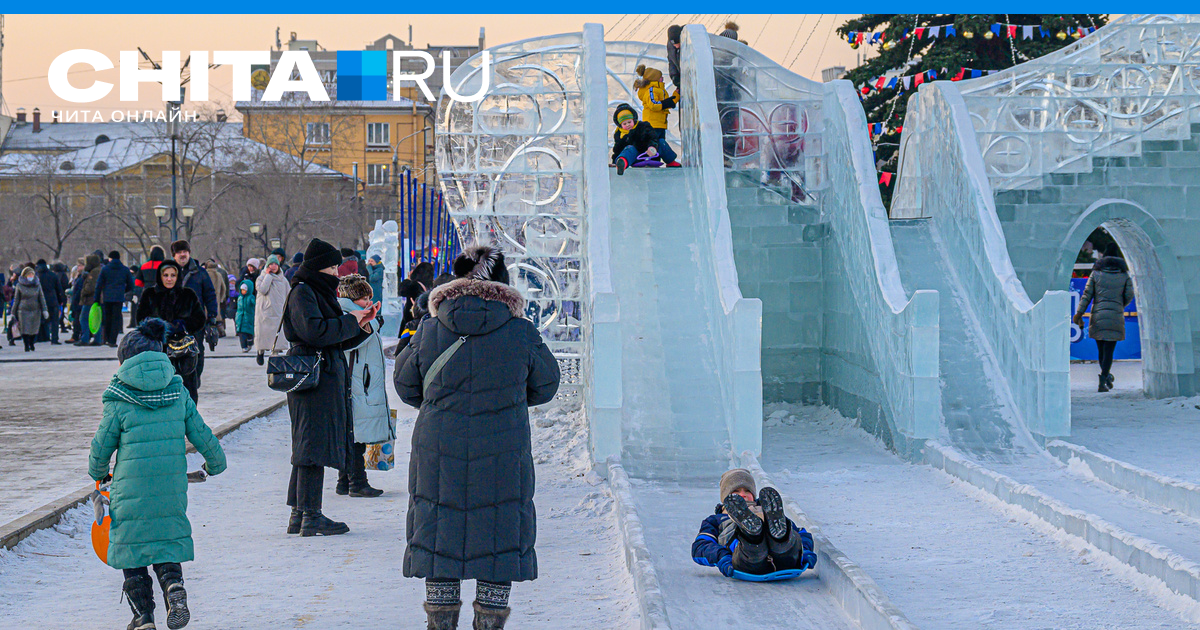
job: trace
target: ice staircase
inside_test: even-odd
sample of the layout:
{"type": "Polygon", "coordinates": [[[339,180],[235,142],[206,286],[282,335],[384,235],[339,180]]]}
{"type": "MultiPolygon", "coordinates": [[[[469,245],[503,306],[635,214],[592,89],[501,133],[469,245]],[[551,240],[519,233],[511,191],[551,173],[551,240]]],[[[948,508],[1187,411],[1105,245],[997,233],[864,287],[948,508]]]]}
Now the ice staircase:
{"type": "Polygon", "coordinates": [[[707,268],[699,254],[702,237],[681,169],[631,169],[621,177],[611,170],[612,246],[613,285],[621,300],[623,380],[622,461],[633,476],[674,479],[704,477],[713,479],[729,466],[729,436],[723,412],[720,368],[714,338],[712,309],[719,308],[705,282],[707,268]]]}

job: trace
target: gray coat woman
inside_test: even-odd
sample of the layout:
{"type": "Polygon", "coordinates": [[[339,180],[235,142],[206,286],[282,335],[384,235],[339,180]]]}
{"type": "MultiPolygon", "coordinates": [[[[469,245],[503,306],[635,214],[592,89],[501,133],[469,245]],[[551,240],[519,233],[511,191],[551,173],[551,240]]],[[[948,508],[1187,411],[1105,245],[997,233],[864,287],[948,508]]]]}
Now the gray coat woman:
{"type": "Polygon", "coordinates": [[[22,337],[37,336],[42,321],[49,317],[48,305],[39,280],[33,268],[28,267],[23,270],[15,287],[14,302],[13,310],[17,317],[19,329],[22,337]]]}
{"type": "Polygon", "coordinates": [[[1099,391],[1104,392],[1110,390],[1114,380],[1110,372],[1116,343],[1125,339],[1125,309],[1135,299],[1133,285],[1126,264],[1115,244],[1106,250],[1106,255],[1094,266],[1077,309],[1074,320],[1076,324],[1082,326],[1082,316],[1091,304],[1091,315],[1086,335],[1097,342],[1101,370],[1099,391]]]}
{"type": "Polygon", "coordinates": [[[276,334],[279,330],[290,289],[289,281],[280,270],[280,264],[273,254],[268,260],[266,268],[255,281],[256,294],[255,299],[255,334],[254,348],[260,355],[271,350],[276,334]]]}
{"type": "Polygon", "coordinates": [[[459,614],[459,586],[461,579],[476,579],[475,627],[501,628],[508,613],[509,582],[537,579],[534,479],[528,407],[549,402],[558,391],[559,367],[533,323],[523,317],[525,300],[509,285],[502,252],[482,246],[465,251],[453,264],[459,279],[432,290],[429,300],[430,312],[396,362],[395,385],[403,402],[421,409],[413,431],[409,471],[409,504],[403,572],[406,577],[426,578],[428,627],[452,627],[459,614]],[[436,374],[430,375],[430,367],[460,338],[465,341],[436,374]]]}

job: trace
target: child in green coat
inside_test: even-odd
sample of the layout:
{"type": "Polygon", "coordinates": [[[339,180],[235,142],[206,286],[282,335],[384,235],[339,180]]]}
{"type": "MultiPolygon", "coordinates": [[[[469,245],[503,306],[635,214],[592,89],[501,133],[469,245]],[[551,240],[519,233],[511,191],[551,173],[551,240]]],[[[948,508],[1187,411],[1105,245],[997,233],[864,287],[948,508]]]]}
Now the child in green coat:
{"type": "Polygon", "coordinates": [[[110,480],[110,525],[107,564],[124,572],[123,590],[134,614],[128,630],[154,630],[154,585],[146,569],[153,564],[167,606],[167,627],[172,630],[184,627],[190,619],[180,563],[194,559],[191,527],[187,517],[186,437],[205,459],[204,469],[211,476],[225,471],[226,461],[221,445],[199,415],[192,400],[163,349],[168,327],[161,319],[149,318],[123,338],[117,353],[121,365],[103,394],[103,418],[92,442],[88,473],[96,481],[110,480]],[[110,476],[109,464],[115,451],[118,460],[110,476]]]}
{"type": "Polygon", "coordinates": [[[247,279],[241,282],[239,286],[239,294],[235,318],[235,326],[243,352],[248,352],[253,347],[255,328],[255,306],[256,302],[254,281],[247,279]]]}

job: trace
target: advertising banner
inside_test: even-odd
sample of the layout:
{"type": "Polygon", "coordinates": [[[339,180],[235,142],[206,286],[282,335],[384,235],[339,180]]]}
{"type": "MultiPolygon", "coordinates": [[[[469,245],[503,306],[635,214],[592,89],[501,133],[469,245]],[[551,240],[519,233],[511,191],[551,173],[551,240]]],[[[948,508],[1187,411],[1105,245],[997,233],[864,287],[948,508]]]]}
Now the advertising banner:
{"type": "MultiPolygon", "coordinates": [[[[1140,332],[1136,298],[1125,310],[1126,338],[1116,345],[1114,360],[1141,360],[1140,332]]],[[[1072,323],[1070,353],[1071,360],[1095,361],[1099,358],[1096,343],[1087,336],[1087,327],[1090,322],[1090,306],[1084,316],[1084,327],[1081,328],[1072,323]]],[[[1071,295],[1071,315],[1075,312],[1086,286],[1088,278],[1072,278],[1070,287],[1071,295]]]]}

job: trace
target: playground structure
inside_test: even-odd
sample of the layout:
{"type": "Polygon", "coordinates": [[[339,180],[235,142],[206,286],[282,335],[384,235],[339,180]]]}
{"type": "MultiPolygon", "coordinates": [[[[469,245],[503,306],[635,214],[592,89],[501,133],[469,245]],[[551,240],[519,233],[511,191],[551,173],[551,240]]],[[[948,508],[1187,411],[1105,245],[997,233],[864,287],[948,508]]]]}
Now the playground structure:
{"type": "MultiPolygon", "coordinates": [[[[761,400],[827,404],[854,419],[901,453],[918,457],[924,439],[942,438],[976,453],[1031,447],[1070,433],[1068,281],[1075,253],[1090,230],[1104,224],[1129,253],[1139,297],[1147,394],[1164,397],[1196,391],[1194,326],[1200,319],[1196,251],[1200,251],[1200,199],[1187,191],[1189,169],[1200,165],[1191,123],[1200,94],[1200,25],[1190,16],[1126,16],[1052,55],[973,81],[927,83],[914,95],[904,133],[896,197],[890,218],[879,198],[866,124],[854,87],[842,81],[820,84],[793,74],[747,46],[688,26],[681,61],[684,86],[669,138],[681,148],[682,173],[650,172],[617,180],[607,168],[611,112],[622,101],[641,108],[631,89],[637,64],[665,66],[665,49],[655,44],[604,41],[600,28],[493,48],[492,93],[478,104],[442,101],[439,111],[439,168],[449,208],[466,240],[491,240],[514,252],[517,285],[531,297],[530,314],[579,380],[592,414],[592,450],[597,462],[614,455],[652,460],[670,451],[689,461],[761,449],[761,400]],[[690,294],[689,318],[648,324],[680,286],[690,294]],[[708,397],[703,413],[680,403],[700,390],[708,397]],[[684,364],[711,371],[708,383],[684,364]]],[[[479,62],[468,62],[452,78],[460,93],[479,80],[479,62]]]]}

